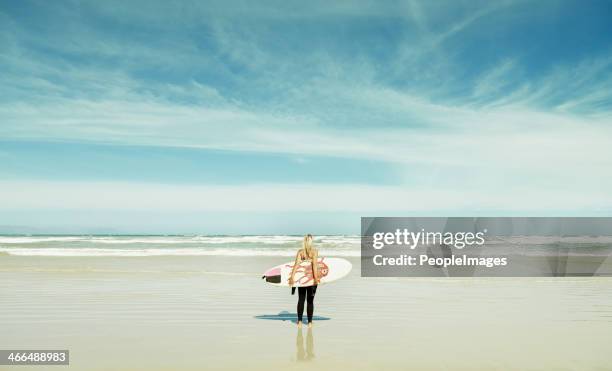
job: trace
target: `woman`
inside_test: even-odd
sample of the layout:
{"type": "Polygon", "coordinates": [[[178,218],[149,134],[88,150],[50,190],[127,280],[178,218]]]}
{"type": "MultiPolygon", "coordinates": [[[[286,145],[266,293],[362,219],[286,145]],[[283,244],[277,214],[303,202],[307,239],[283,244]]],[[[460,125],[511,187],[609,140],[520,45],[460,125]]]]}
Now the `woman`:
{"type": "Polygon", "coordinates": [[[299,297],[297,307],[298,323],[298,327],[301,328],[304,308],[304,302],[307,301],[307,307],[308,327],[312,328],[312,321],[314,310],[314,298],[319,280],[319,274],[317,265],[318,253],[317,249],[313,247],[313,236],[309,234],[303,238],[303,246],[297,253],[294,265],[288,281],[290,286],[293,286],[294,282],[294,277],[296,270],[301,263],[305,262],[309,262],[312,268],[311,272],[312,272],[313,285],[308,287],[299,287],[298,290],[299,297]]]}

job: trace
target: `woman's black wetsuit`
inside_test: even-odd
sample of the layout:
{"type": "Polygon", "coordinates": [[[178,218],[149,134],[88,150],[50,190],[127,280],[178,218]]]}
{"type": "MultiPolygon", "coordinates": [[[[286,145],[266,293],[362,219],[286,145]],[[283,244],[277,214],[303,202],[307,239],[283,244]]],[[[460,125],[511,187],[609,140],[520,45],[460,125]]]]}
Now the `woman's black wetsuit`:
{"type": "Polygon", "coordinates": [[[298,287],[298,297],[297,311],[298,321],[301,322],[303,317],[304,306],[304,302],[307,301],[307,311],[308,323],[311,323],[312,321],[314,310],[314,297],[317,289],[317,285],[306,287],[298,287]]]}

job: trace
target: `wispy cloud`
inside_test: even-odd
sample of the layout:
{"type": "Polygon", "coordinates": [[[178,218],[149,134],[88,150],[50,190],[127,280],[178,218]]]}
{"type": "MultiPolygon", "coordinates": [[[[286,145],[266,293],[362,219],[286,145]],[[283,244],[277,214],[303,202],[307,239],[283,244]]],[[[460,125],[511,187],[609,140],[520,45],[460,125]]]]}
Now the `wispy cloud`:
{"type": "Polygon", "coordinates": [[[514,81],[512,73],[516,65],[515,61],[512,60],[502,61],[502,62],[483,74],[476,82],[474,89],[473,95],[476,100],[483,99],[489,100],[492,95],[496,96],[501,95],[505,97],[508,95],[501,90],[508,88],[508,85],[514,81]]]}

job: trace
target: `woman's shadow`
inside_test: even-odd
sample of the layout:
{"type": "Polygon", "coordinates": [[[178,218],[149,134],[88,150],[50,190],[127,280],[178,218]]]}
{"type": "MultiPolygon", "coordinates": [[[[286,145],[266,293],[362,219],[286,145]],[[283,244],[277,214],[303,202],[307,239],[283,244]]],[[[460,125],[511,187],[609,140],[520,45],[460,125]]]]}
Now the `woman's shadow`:
{"type": "MultiPolygon", "coordinates": [[[[297,315],[296,313],[291,313],[287,311],[282,311],[278,314],[274,314],[258,315],[253,318],[260,319],[270,320],[285,321],[289,321],[295,324],[298,322],[297,315]]],[[[324,321],[332,319],[328,317],[319,316],[313,316],[313,321],[324,321]]]]}
{"type": "Polygon", "coordinates": [[[306,347],[304,347],[304,342],[302,328],[298,328],[298,331],[296,339],[296,361],[299,362],[311,361],[315,358],[314,349],[314,343],[313,332],[312,328],[307,328],[306,343],[306,347]]]}

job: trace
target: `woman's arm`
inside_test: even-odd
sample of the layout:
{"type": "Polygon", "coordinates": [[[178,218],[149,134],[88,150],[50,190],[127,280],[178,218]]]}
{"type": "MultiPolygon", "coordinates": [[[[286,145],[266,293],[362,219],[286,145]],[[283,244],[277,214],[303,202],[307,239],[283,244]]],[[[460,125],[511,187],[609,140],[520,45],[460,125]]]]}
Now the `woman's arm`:
{"type": "Polygon", "coordinates": [[[314,252],[314,255],[312,259],[312,268],[313,276],[315,284],[318,284],[319,282],[318,260],[318,252],[316,249],[314,252]]]}
{"type": "Polygon", "coordinates": [[[300,250],[298,250],[295,260],[288,282],[290,286],[293,286],[294,282],[294,275],[297,268],[299,264],[300,259],[300,250]]]}

